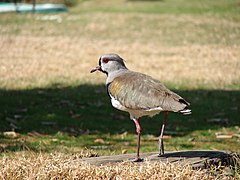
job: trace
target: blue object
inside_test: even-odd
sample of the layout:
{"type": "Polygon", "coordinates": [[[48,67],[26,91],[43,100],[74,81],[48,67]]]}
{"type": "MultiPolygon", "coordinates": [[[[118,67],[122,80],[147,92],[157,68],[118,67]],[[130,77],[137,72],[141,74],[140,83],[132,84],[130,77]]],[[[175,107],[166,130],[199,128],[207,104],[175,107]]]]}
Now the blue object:
{"type": "MultiPolygon", "coordinates": [[[[14,4],[16,3],[0,3],[0,13],[3,12],[14,12],[14,11],[22,13],[33,12],[33,4],[20,3],[14,4]]],[[[65,12],[67,11],[67,7],[63,4],[36,4],[34,10],[34,12],[46,13],[51,12],[65,12]]]]}

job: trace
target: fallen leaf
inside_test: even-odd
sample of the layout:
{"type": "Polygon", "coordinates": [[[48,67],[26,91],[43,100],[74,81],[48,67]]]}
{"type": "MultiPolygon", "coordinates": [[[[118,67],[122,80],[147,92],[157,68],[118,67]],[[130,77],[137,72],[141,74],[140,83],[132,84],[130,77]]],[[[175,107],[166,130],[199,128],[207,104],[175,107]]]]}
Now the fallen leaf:
{"type": "Polygon", "coordinates": [[[44,135],[42,134],[41,134],[36,131],[34,131],[26,133],[30,136],[34,136],[41,137],[44,135]]]}
{"type": "Polygon", "coordinates": [[[127,153],[127,149],[123,149],[122,152],[122,154],[126,154],[127,153]]]}
{"type": "Polygon", "coordinates": [[[8,147],[10,145],[6,144],[0,144],[0,148],[3,148],[4,149],[8,147]]]}
{"type": "Polygon", "coordinates": [[[217,135],[216,138],[223,139],[229,139],[233,137],[232,135],[217,135]]]}
{"type": "Polygon", "coordinates": [[[163,139],[171,139],[173,137],[170,135],[165,135],[164,134],[163,139]]]}
{"type": "Polygon", "coordinates": [[[102,139],[95,139],[94,142],[97,143],[101,143],[102,144],[106,142],[102,139]]]}
{"type": "Polygon", "coordinates": [[[216,133],[215,132],[216,138],[223,139],[229,139],[233,137],[233,135],[226,134],[222,132],[217,132],[216,133]]]}
{"type": "Polygon", "coordinates": [[[20,136],[20,134],[13,131],[5,131],[7,132],[3,132],[4,137],[12,138],[16,138],[20,136]]]}

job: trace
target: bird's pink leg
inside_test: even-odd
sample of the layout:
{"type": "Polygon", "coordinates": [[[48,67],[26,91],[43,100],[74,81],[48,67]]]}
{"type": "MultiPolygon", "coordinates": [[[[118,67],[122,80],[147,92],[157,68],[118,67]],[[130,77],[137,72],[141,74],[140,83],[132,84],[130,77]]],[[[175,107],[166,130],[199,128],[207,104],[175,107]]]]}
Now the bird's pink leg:
{"type": "Polygon", "coordinates": [[[136,131],[138,135],[137,150],[137,157],[134,161],[134,162],[138,162],[143,161],[140,157],[139,155],[140,145],[140,140],[141,132],[141,128],[138,122],[138,119],[133,118],[134,124],[135,122],[136,130],[136,131]]]}
{"type": "Polygon", "coordinates": [[[167,121],[168,113],[166,110],[164,113],[164,119],[162,125],[161,132],[159,138],[159,156],[164,154],[164,150],[163,137],[164,130],[166,121],[167,121]]]}

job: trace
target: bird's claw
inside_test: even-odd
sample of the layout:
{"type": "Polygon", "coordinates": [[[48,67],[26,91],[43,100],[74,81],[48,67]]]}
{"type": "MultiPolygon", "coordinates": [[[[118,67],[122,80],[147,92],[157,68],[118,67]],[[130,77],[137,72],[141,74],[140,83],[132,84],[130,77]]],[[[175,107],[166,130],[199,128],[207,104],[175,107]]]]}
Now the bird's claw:
{"type": "Polygon", "coordinates": [[[138,158],[130,159],[128,160],[131,162],[143,162],[145,160],[142,158],[136,157],[138,158]]]}
{"type": "Polygon", "coordinates": [[[163,153],[159,153],[158,156],[159,157],[163,156],[165,154],[163,153]]]}

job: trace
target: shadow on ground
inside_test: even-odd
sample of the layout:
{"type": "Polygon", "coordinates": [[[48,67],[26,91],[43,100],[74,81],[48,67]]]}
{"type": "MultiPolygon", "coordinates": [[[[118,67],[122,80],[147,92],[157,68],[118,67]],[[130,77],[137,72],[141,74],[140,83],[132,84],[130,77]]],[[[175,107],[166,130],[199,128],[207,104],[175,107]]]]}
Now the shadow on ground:
{"type": "MultiPolygon", "coordinates": [[[[43,89],[19,90],[0,90],[0,132],[10,131],[14,129],[17,132],[24,134],[31,132],[37,132],[47,134],[55,134],[58,132],[64,132],[74,136],[80,136],[87,133],[91,134],[108,133],[113,134],[122,133],[126,131],[135,134],[135,128],[134,124],[129,118],[128,113],[122,112],[117,110],[112,107],[104,85],[92,85],[86,84],[75,87],[63,87],[60,85],[55,85],[54,87],[43,89]]],[[[185,98],[191,103],[192,115],[186,116],[175,113],[170,113],[166,128],[166,134],[170,133],[177,136],[185,135],[195,130],[214,129],[221,127],[230,127],[239,125],[240,115],[239,111],[240,101],[240,91],[208,90],[188,90],[184,91],[174,90],[179,94],[185,98]]],[[[146,117],[140,118],[140,123],[143,129],[143,134],[149,134],[158,135],[163,117],[163,113],[152,118],[146,117]]],[[[4,137],[0,136],[0,140],[4,137]]]]}

